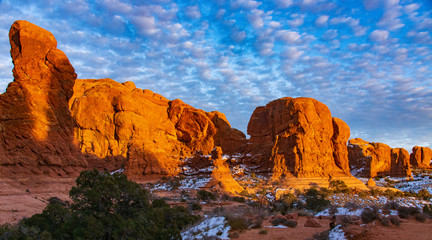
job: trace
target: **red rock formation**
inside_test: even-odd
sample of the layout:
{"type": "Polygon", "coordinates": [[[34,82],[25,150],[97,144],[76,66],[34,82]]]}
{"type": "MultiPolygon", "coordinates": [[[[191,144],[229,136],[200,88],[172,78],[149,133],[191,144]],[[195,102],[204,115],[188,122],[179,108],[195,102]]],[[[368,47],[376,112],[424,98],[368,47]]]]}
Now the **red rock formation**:
{"type": "Polygon", "coordinates": [[[348,150],[350,166],[355,175],[365,177],[386,176],[392,176],[399,177],[411,175],[410,167],[407,156],[408,152],[404,149],[393,149],[387,145],[382,143],[368,142],[356,137],[355,139],[349,140],[348,150]]]}
{"type": "Polygon", "coordinates": [[[226,164],[224,159],[222,159],[222,150],[220,147],[216,147],[212,152],[213,167],[211,176],[211,180],[206,184],[206,187],[210,187],[217,191],[233,194],[240,194],[245,189],[239,185],[239,184],[232,176],[229,168],[226,164]]]}
{"type": "Polygon", "coordinates": [[[346,142],[349,137],[349,128],[342,120],[333,118],[327,106],[314,99],[308,98],[282,98],[269,103],[264,107],[257,107],[251,117],[248,127],[248,133],[251,137],[251,143],[246,151],[253,155],[252,164],[260,164],[262,169],[267,170],[271,169],[277,179],[278,176],[311,177],[350,176],[347,166],[347,157],[346,142]]]}
{"type": "MultiPolygon", "coordinates": [[[[199,150],[208,155],[217,144],[224,145],[223,137],[233,136],[231,142],[242,141],[241,136],[236,136],[237,130],[232,129],[222,114],[215,112],[209,113],[192,107],[179,100],[170,101],[160,95],[147,90],[137,89],[133,83],[129,82],[122,84],[110,79],[102,79],[100,80],[77,80],[74,89],[74,94],[69,103],[71,111],[76,123],[75,136],[80,144],[82,152],[93,154],[101,158],[109,156],[120,156],[127,157],[126,171],[128,175],[153,174],[177,174],[179,170],[180,159],[190,157],[195,151],[199,150]]],[[[236,144],[228,145],[224,147],[230,147],[236,144]]]]}
{"type": "Polygon", "coordinates": [[[28,166],[35,171],[40,166],[72,166],[85,167],[87,163],[82,157],[74,142],[73,133],[73,121],[68,108],[68,101],[73,92],[73,87],[76,77],[74,70],[65,54],[60,50],[56,48],[57,42],[51,33],[37,26],[26,21],[16,21],[11,27],[9,35],[11,46],[11,54],[14,65],[13,73],[14,81],[9,84],[5,93],[0,96],[0,165],[19,166],[28,166]]]}
{"type": "Polygon", "coordinates": [[[412,148],[412,152],[410,156],[410,162],[413,167],[424,168],[431,168],[431,163],[430,165],[432,158],[432,151],[431,149],[427,147],[422,147],[416,146],[412,148]]]}
{"type": "Polygon", "coordinates": [[[402,148],[393,148],[391,151],[391,167],[390,176],[398,177],[402,177],[411,176],[410,157],[410,155],[408,151],[402,148]]]}

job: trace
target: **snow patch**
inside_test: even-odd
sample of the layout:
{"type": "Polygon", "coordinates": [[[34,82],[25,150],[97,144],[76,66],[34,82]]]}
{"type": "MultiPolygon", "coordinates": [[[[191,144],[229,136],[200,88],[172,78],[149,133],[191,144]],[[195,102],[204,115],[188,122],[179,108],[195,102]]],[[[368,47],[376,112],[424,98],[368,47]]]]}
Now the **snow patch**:
{"type": "Polygon", "coordinates": [[[183,240],[202,239],[206,239],[210,237],[217,237],[221,239],[229,239],[228,234],[229,234],[230,226],[227,225],[224,217],[213,217],[204,220],[198,225],[182,232],[181,235],[183,240]]]}
{"type": "Polygon", "coordinates": [[[329,240],[346,240],[346,238],[343,230],[341,225],[338,225],[330,231],[329,236],[329,240]]]}

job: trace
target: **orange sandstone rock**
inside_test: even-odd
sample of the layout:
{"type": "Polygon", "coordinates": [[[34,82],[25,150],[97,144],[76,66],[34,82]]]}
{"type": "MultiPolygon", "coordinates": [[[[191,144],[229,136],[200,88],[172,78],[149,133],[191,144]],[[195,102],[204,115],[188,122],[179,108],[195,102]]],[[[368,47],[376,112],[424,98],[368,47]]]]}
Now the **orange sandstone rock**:
{"type": "Polygon", "coordinates": [[[214,188],[215,190],[227,193],[234,194],[238,194],[245,190],[240,185],[232,176],[229,168],[226,164],[224,159],[222,159],[222,151],[220,147],[216,147],[212,152],[212,158],[214,167],[211,174],[211,179],[206,185],[206,187],[214,188]]]}
{"type": "Polygon", "coordinates": [[[410,162],[412,166],[420,168],[430,168],[431,166],[432,155],[432,151],[431,149],[427,147],[422,147],[416,146],[412,148],[412,152],[410,156],[410,162]]]}
{"type": "Polygon", "coordinates": [[[332,118],[330,111],[323,103],[311,98],[291,98],[287,97],[276,100],[269,103],[264,107],[257,107],[251,117],[248,127],[248,133],[251,137],[250,142],[246,151],[253,156],[251,162],[260,165],[262,169],[267,170],[271,169],[273,172],[273,177],[277,178],[281,176],[292,177],[318,177],[341,176],[350,176],[347,165],[347,152],[345,144],[349,137],[349,127],[340,119],[332,118]]]}
{"type": "Polygon", "coordinates": [[[76,74],[67,57],[62,51],[56,48],[57,42],[51,33],[27,21],[16,21],[11,27],[9,34],[11,49],[11,54],[14,65],[13,73],[14,81],[9,84],[4,94],[0,95],[0,165],[7,165],[12,166],[19,165],[34,168],[41,166],[55,166],[62,167],[66,166],[85,167],[87,164],[76,145],[73,133],[73,121],[68,108],[68,100],[72,95],[76,74]]]}
{"type": "Polygon", "coordinates": [[[355,175],[359,176],[372,178],[376,176],[393,176],[397,177],[410,176],[411,172],[409,162],[407,159],[407,151],[403,149],[393,149],[387,145],[382,143],[368,142],[356,137],[355,139],[349,140],[348,150],[350,166],[355,175]]]}

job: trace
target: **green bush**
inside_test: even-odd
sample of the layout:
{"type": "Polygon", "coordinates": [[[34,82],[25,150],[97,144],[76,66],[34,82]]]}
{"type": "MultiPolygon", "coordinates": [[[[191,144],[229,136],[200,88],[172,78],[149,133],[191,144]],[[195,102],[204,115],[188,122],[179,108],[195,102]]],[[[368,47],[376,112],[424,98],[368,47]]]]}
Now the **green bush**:
{"type": "Polygon", "coordinates": [[[317,188],[313,187],[308,190],[307,190],[305,194],[306,202],[306,208],[315,212],[318,212],[323,210],[330,205],[330,201],[324,198],[329,194],[325,191],[322,190],[324,189],[318,190],[317,188]]]}
{"type": "Polygon", "coordinates": [[[332,180],[329,184],[329,190],[330,190],[335,193],[349,193],[350,191],[350,190],[344,181],[340,180],[332,180]]]}
{"type": "Polygon", "coordinates": [[[199,190],[196,195],[198,200],[206,201],[215,200],[216,200],[216,195],[208,191],[204,190],[199,190]]]}
{"type": "Polygon", "coordinates": [[[362,222],[366,224],[372,222],[377,219],[378,219],[379,214],[378,213],[378,209],[374,207],[369,207],[367,208],[366,208],[362,211],[361,216],[362,222]]]}
{"type": "Polygon", "coordinates": [[[230,227],[231,225],[231,230],[244,230],[248,228],[251,224],[251,223],[249,220],[242,216],[231,216],[229,217],[227,222],[230,227]]]}
{"type": "Polygon", "coordinates": [[[2,231],[8,227],[0,227],[0,239],[131,239],[181,239],[180,230],[186,226],[195,222],[200,217],[192,215],[183,207],[176,207],[172,208],[161,199],[154,200],[150,205],[150,194],[137,183],[127,180],[126,175],[103,173],[94,170],[92,171],[83,171],[76,181],[76,186],[71,189],[69,195],[72,200],[71,204],[63,202],[57,198],[51,198],[48,205],[42,212],[20,222],[17,226],[9,227],[7,231],[2,231]],[[29,238],[25,235],[34,236],[29,238]]]}

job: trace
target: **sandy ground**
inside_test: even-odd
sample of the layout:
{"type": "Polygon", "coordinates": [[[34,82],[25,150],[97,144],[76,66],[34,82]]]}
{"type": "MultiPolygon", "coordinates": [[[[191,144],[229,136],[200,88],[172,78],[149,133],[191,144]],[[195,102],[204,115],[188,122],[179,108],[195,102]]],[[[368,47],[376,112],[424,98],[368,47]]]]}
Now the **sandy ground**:
{"type": "Polygon", "coordinates": [[[70,189],[75,183],[75,178],[58,178],[40,177],[29,179],[24,176],[17,178],[0,178],[0,224],[7,223],[16,223],[24,217],[28,217],[36,213],[41,213],[47,204],[49,199],[55,196],[63,200],[68,200],[68,193],[70,189]]]}
{"type": "Polygon", "coordinates": [[[311,228],[313,227],[304,227],[304,224],[308,218],[304,217],[299,217],[297,220],[298,225],[294,228],[277,228],[271,227],[272,225],[267,221],[269,220],[263,222],[263,227],[260,229],[253,229],[249,230],[239,233],[239,237],[234,239],[245,240],[251,239],[270,240],[298,239],[306,239],[311,238],[315,233],[319,233],[328,230],[330,221],[329,219],[317,219],[320,223],[322,227],[311,228]],[[263,230],[267,230],[267,234],[260,234],[258,233],[263,230]]]}
{"type": "MultiPolygon", "coordinates": [[[[369,225],[349,225],[345,230],[347,239],[360,240],[432,240],[432,220],[427,220],[424,224],[413,219],[411,219],[406,221],[406,219],[399,227],[392,225],[388,227],[383,226],[377,222],[369,225]]],[[[270,240],[291,240],[311,239],[315,233],[319,233],[329,229],[330,220],[326,219],[316,219],[321,223],[322,227],[318,228],[303,227],[307,217],[299,217],[297,227],[293,228],[270,228],[271,224],[266,220],[263,224],[263,228],[247,230],[239,233],[239,237],[234,239],[245,240],[251,239],[270,240]],[[267,230],[267,234],[258,234],[262,230],[267,230]]]]}

